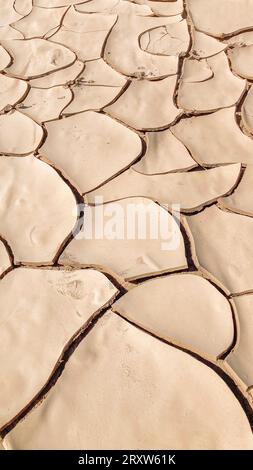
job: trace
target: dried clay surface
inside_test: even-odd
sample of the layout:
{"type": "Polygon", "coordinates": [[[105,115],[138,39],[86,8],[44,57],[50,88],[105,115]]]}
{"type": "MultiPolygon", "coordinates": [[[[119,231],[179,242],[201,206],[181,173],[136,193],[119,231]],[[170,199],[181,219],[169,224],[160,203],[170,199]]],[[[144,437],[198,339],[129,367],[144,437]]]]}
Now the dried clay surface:
{"type": "Polygon", "coordinates": [[[222,449],[252,449],[253,439],[249,424],[234,396],[221,379],[212,370],[186,354],[160,342],[126,322],[112,313],[108,313],[81,344],[67,365],[63,377],[50,392],[46,400],[29,414],[4,440],[5,449],[31,449],[68,448],[79,449],[84,441],[87,449],[93,449],[99,441],[102,449],[110,449],[113,441],[115,449],[134,449],[137,441],[140,449],[166,448],[185,449],[204,449],[211,446],[222,449]],[[212,420],[206,420],[206,408],[211,412],[212,420]],[[69,426],[73,431],[66,434],[61,431],[69,426]],[[94,416],[94,400],[98,408],[94,416]],[[119,431],[124,421],[124,433],[119,431]],[[114,404],[112,409],[111,404],[112,396],[114,404]],[[116,393],[120,387],[121,393],[116,393]]]}
{"type": "Polygon", "coordinates": [[[4,363],[4,369],[2,369],[5,379],[1,388],[0,399],[1,405],[0,424],[1,428],[25,407],[38,392],[53,371],[64,349],[73,336],[88,322],[92,315],[110,301],[116,293],[116,289],[103,274],[92,270],[66,271],[19,268],[6,275],[0,284],[1,298],[1,359],[4,363]],[[16,389],[20,391],[18,398],[14,399],[16,389]],[[10,351],[7,359],[5,355],[6,350],[10,351]],[[10,396],[13,396],[12,405],[10,403],[10,396]],[[11,348],[14,341],[16,348],[11,348]],[[17,293],[13,297],[12,292],[17,293]]]}
{"type": "Polygon", "coordinates": [[[0,0],[0,384],[0,450],[53,449],[142,449],[253,450],[253,243],[253,0],[0,0]]]}
{"type": "MultiPolygon", "coordinates": [[[[106,267],[126,279],[138,278],[165,271],[176,271],[187,267],[187,260],[185,256],[184,241],[177,223],[177,219],[172,217],[166,210],[148,199],[142,198],[132,198],[122,200],[118,203],[110,203],[105,206],[104,218],[104,222],[110,221],[111,215],[114,213],[123,220],[122,229],[118,239],[111,238],[105,239],[95,239],[91,235],[95,233],[95,207],[86,207],[84,211],[84,219],[85,225],[80,237],[73,239],[63,252],[59,260],[59,264],[69,265],[77,263],[84,265],[93,264],[106,267]],[[170,250],[161,250],[161,243],[170,243],[170,239],[166,238],[166,233],[161,235],[157,238],[145,240],[141,239],[134,239],[134,234],[130,233],[132,220],[127,219],[127,211],[131,206],[147,214],[147,219],[154,217],[160,220],[177,239],[175,248],[170,250]]],[[[143,229],[148,233],[149,227],[143,224],[143,229]]]]}

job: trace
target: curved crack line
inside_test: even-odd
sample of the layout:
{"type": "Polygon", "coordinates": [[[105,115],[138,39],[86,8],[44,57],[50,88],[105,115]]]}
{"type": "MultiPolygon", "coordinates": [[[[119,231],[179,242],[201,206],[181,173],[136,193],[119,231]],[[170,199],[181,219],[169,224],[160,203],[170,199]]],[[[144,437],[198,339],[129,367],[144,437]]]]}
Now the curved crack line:
{"type": "MultiPolygon", "coordinates": [[[[125,167],[121,169],[116,173],[103,182],[92,189],[81,194],[84,198],[89,194],[94,191],[102,187],[106,184],[113,180],[115,178],[126,172],[127,170],[131,168],[132,165],[137,163],[138,162],[142,159],[146,152],[146,142],[144,138],[140,136],[139,137],[141,141],[141,150],[138,156],[133,160],[125,167]]],[[[92,205],[94,204],[89,204],[92,205]]]]}
{"type": "MultiPolygon", "coordinates": [[[[22,99],[13,106],[13,108],[21,113],[34,121],[38,126],[42,127],[44,133],[43,123],[44,124],[45,124],[52,121],[60,119],[64,110],[73,100],[73,93],[70,87],[69,86],[59,85],[58,86],[59,87],[66,89],[67,88],[70,90],[71,96],[70,100],[63,108],[59,113],[58,117],[50,119],[44,120],[40,120],[36,119],[29,114],[27,114],[21,110],[24,110],[22,109],[32,108],[33,104],[29,106],[22,105],[22,103],[28,96],[32,88],[30,84],[29,85],[29,89],[26,94],[22,99]]],[[[46,90],[50,90],[52,88],[56,88],[57,86],[53,86],[54,87],[44,88],[36,87],[33,89],[38,90],[42,90],[42,92],[46,90]]],[[[39,145],[35,150],[35,154],[41,146],[45,141],[43,136],[41,141],[39,145]]],[[[34,104],[36,105],[38,102],[34,104]]]]}
{"type": "Polygon", "coordinates": [[[188,32],[189,36],[189,44],[187,52],[178,57],[179,58],[177,76],[177,80],[173,96],[173,101],[175,106],[179,109],[181,109],[178,104],[178,97],[179,87],[182,77],[183,69],[183,65],[186,58],[191,56],[190,55],[193,47],[193,29],[194,27],[189,14],[188,6],[186,0],[183,0],[184,17],[187,23],[188,32]]]}
{"type": "Polygon", "coordinates": [[[14,269],[14,255],[10,245],[4,237],[0,235],[0,240],[4,246],[8,256],[10,264],[10,266],[5,269],[0,276],[0,280],[1,280],[10,272],[14,269]]]}
{"type": "Polygon", "coordinates": [[[10,53],[1,43],[1,40],[0,42],[0,47],[4,49],[4,50],[9,56],[9,60],[8,64],[5,68],[0,70],[0,74],[5,75],[6,73],[6,69],[12,65],[14,61],[14,59],[12,55],[10,53]]]}
{"type": "MultiPolygon", "coordinates": [[[[207,359],[214,363],[220,360],[224,360],[234,349],[238,343],[238,339],[240,336],[239,320],[236,307],[233,301],[232,302],[221,288],[217,288],[216,284],[205,278],[200,271],[183,271],[183,270],[179,272],[165,273],[151,278],[147,278],[139,284],[137,282],[136,287],[148,283],[149,281],[158,279],[162,277],[169,277],[180,276],[181,274],[188,275],[194,275],[200,277],[204,279],[214,287],[227,301],[229,305],[231,313],[231,317],[233,325],[233,336],[230,345],[226,347],[226,349],[215,357],[199,350],[196,348],[186,347],[186,349],[194,352],[202,357],[207,359]]],[[[127,319],[129,318],[116,309],[112,306],[111,310],[115,313],[119,313],[119,315],[127,319]]],[[[167,341],[170,341],[180,347],[184,347],[184,344],[172,339],[167,341]]],[[[166,338],[151,330],[147,330],[152,332],[160,338],[166,340],[166,338]]],[[[134,320],[129,320],[134,322],[135,324],[134,320]]],[[[137,322],[136,325],[140,325],[137,322]]]]}
{"type": "MultiPolygon", "coordinates": [[[[37,86],[29,82],[34,82],[32,81],[37,79],[28,80],[28,81],[31,87],[31,89],[43,89],[47,90],[53,88],[61,86],[65,88],[69,88],[73,85],[75,84],[75,83],[78,79],[80,75],[84,72],[85,68],[85,63],[79,59],[78,59],[70,66],[65,68],[69,68],[72,67],[77,63],[75,62],[80,62],[83,64],[81,69],[74,78],[69,80],[62,83],[58,83],[54,85],[48,86],[37,86]]],[[[37,77],[40,78],[44,78],[52,74],[45,74],[45,76],[43,77],[37,77]]],[[[59,71],[53,72],[56,74],[62,70],[57,70],[59,71]]]]}
{"type": "MultiPolygon", "coordinates": [[[[50,71],[25,78],[19,75],[13,74],[9,71],[8,70],[2,71],[3,74],[8,76],[11,78],[19,79],[28,82],[31,80],[35,80],[36,79],[45,77],[66,69],[71,66],[73,66],[76,61],[79,60],[77,57],[76,53],[72,51],[68,48],[69,50],[75,54],[75,57],[72,62],[55,70],[50,71]]],[[[54,44],[59,45],[63,47],[67,47],[68,46],[63,46],[62,44],[54,42],[54,44]]],[[[32,40],[35,38],[30,38],[32,39],[24,39],[25,42],[26,41],[32,40]]],[[[45,39],[43,40],[48,41],[50,40],[45,39]]],[[[49,41],[51,42],[53,43],[53,41],[49,41]]],[[[23,40],[19,40],[22,41],[24,41],[23,40]]]]}
{"type": "Polygon", "coordinates": [[[24,15],[17,10],[15,4],[16,6],[16,0],[14,0],[12,7],[17,14],[18,14],[23,18],[19,18],[21,19],[26,17],[29,16],[29,15],[31,12],[34,5],[33,0],[32,0],[31,5],[31,10],[28,14],[24,15]]]}
{"type": "MultiPolygon", "coordinates": [[[[71,7],[71,5],[68,6],[58,7],[59,9],[61,8],[65,8],[65,12],[63,12],[62,16],[59,21],[59,25],[57,25],[51,28],[43,34],[39,36],[37,35],[32,36],[28,38],[25,37],[24,33],[17,28],[19,22],[30,15],[32,14],[33,8],[32,9],[29,14],[24,16],[14,23],[12,23],[12,27],[18,32],[23,35],[23,39],[25,40],[32,39],[43,39],[47,40],[52,36],[58,32],[62,25],[65,16],[68,11],[71,7]],[[47,35],[51,32],[49,31],[53,31],[53,33],[49,36],[47,35]]],[[[33,5],[34,8],[34,6],[38,9],[42,7],[36,6],[38,5],[33,5]]]]}
{"type": "MultiPolygon", "coordinates": [[[[187,116],[187,114],[185,112],[183,116],[180,117],[180,120],[181,118],[186,118],[190,116],[187,116]]],[[[234,295],[232,294],[229,296],[232,297],[240,294],[235,294],[234,295]]],[[[201,113],[201,114],[212,114],[209,112],[208,113],[201,113]]],[[[66,180],[66,184],[69,185],[69,182],[66,180]]],[[[133,131],[134,129],[132,129],[133,131]]],[[[204,208],[202,210],[204,210],[204,208]]],[[[217,287],[216,284],[215,285],[217,287]]],[[[123,124],[125,125],[124,123],[123,124]]],[[[163,129],[160,129],[163,130],[163,129]]],[[[56,168],[55,169],[57,170],[56,168]]],[[[185,3],[185,1],[184,2],[185,3]]],[[[209,280],[211,280],[209,279],[209,280]]],[[[206,34],[206,33],[205,34],[206,34]]],[[[234,35],[234,34],[233,34],[234,35]]],[[[212,36],[211,37],[212,37],[212,36]]],[[[46,74],[47,75],[47,74],[46,74]]],[[[111,116],[110,116],[111,117],[111,116]]],[[[171,125],[170,125],[171,126],[171,125]]],[[[217,165],[218,166],[218,165],[217,165]]],[[[115,175],[116,176],[116,175],[115,175]]],[[[238,184],[239,184],[239,183],[238,184]]],[[[211,282],[211,281],[210,281],[211,282]]]]}
{"type": "MultiPolygon", "coordinates": [[[[111,105],[116,102],[121,95],[125,92],[131,82],[127,82],[122,86],[104,85],[90,84],[86,84],[84,83],[82,87],[82,91],[86,87],[103,87],[108,88],[108,87],[116,89],[119,88],[119,92],[115,95],[113,99],[99,108],[91,108],[78,111],[75,112],[63,113],[64,109],[68,107],[67,106],[74,101],[75,97],[75,92],[72,87],[74,87],[78,85],[75,83],[70,87],[73,97],[71,101],[66,105],[61,113],[62,116],[64,116],[68,117],[83,113],[84,112],[92,111],[97,112],[102,114],[106,114],[107,113],[103,113],[104,108],[111,105]]],[[[124,123],[125,127],[127,126],[124,123]]],[[[75,81],[76,82],[77,78],[75,81]]]]}
{"type": "Polygon", "coordinates": [[[26,89],[21,97],[19,97],[15,103],[11,104],[7,103],[0,111],[0,115],[8,114],[9,112],[13,110],[17,110],[16,107],[17,106],[24,100],[25,100],[29,93],[31,88],[29,84],[26,80],[24,80],[16,78],[8,77],[8,75],[6,74],[2,74],[2,75],[14,80],[17,80],[25,83],[26,85],[26,89]]]}
{"type": "Polygon", "coordinates": [[[117,315],[131,325],[145,333],[162,342],[191,356],[195,359],[212,369],[226,384],[230,390],[234,395],[239,402],[249,422],[251,428],[253,431],[253,411],[243,391],[239,388],[239,384],[236,383],[233,377],[229,375],[227,371],[223,368],[222,361],[216,362],[206,358],[187,348],[180,346],[175,343],[169,341],[147,330],[143,327],[139,325],[128,319],[118,312],[112,309],[112,312],[117,315]]]}
{"type": "MultiPolygon", "coordinates": [[[[119,70],[114,66],[106,60],[105,54],[105,50],[108,39],[114,28],[119,19],[119,15],[117,15],[117,18],[115,22],[108,33],[108,34],[103,45],[102,50],[101,57],[107,65],[111,67],[114,71],[118,73],[126,79],[131,81],[138,80],[140,78],[136,76],[136,74],[132,75],[130,74],[126,74],[119,70]]],[[[154,77],[142,77],[143,80],[152,81],[159,81],[169,77],[171,77],[177,74],[177,72],[173,72],[175,73],[169,73],[162,76],[154,77]]],[[[158,54],[152,54],[147,51],[144,51],[139,45],[140,49],[145,53],[152,55],[160,55],[158,54]]],[[[152,17],[152,15],[148,15],[144,18],[152,17]]],[[[143,33],[140,33],[140,36],[146,32],[145,30],[143,33]]],[[[172,55],[171,55],[170,57],[176,57],[172,55]]],[[[155,27],[151,29],[156,29],[156,27],[155,27]]],[[[139,37],[138,39],[138,45],[139,43],[139,37]]]]}
{"type": "Polygon", "coordinates": [[[247,130],[243,122],[242,113],[242,109],[244,105],[246,99],[247,99],[249,91],[250,91],[251,87],[248,81],[246,79],[245,89],[235,107],[235,120],[241,132],[245,135],[252,140],[253,138],[252,134],[247,130]]]}
{"type": "MultiPolygon", "coordinates": [[[[244,172],[244,168],[241,166],[240,171],[235,183],[230,189],[221,195],[215,197],[215,198],[204,201],[196,207],[189,208],[185,208],[181,207],[180,214],[191,216],[199,213],[203,211],[207,208],[218,204],[220,198],[229,196],[234,193],[238,186],[241,181],[244,172]]],[[[150,200],[162,206],[162,203],[150,195],[139,195],[134,194],[126,196],[114,198],[103,202],[103,204],[108,204],[112,202],[115,202],[134,197],[142,197],[150,200]]],[[[131,168],[131,164],[129,167],[122,170],[117,174],[112,177],[95,188],[84,193],[83,192],[84,199],[88,195],[92,192],[100,188],[107,184],[115,178],[126,172],[131,168]]],[[[198,168],[194,168],[190,171],[180,172],[179,174],[187,173],[191,173],[202,171],[198,168]]],[[[217,168],[230,165],[234,164],[228,164],[226,165],[218,165],[217,168]]],[[[173,175],[178,174],[178,172],[168,174],[173,175]]],[[[94,206],[94,203],[89,202],[89,205],[94,206]]],[[[209,168],[204,168],[205,171],[209,171],[209,168]]],[[[153,175],[144,175],[142,176],[148,177],[153,175]]],[[[170,206],[174,203],[170,202],[168,206],[170,206]]],[[[142,140],[146,147],[146,142],[142,140]]],[[[135,172],[141,175],[141,173],[135,172]]],[[[142,155],[140,159],[144,156],[142,155]]]]}
{"type": "Polygon", "coordinates": [[[11,157],[18,157],[20,158],[32,155],[36,156],[39,148],[44,142],[46,138],[45,133],[45,129],[42,124],[37,122],[36,120],[31,117],[26,115],[14,107],[2,114],[3,115],[8,113],[14,111],[23,115],[24,117],[33,121],[35,125],[40,127],[42,131],[42,136],[38,144],[35,148],[36,149],[30,149],[30,151],[23,153],[13,153],[15,152],[10,153],[4,152],[0,152],[0,156],[11,157]]]}
{"type": "Polygon", "coordinates": [[[70,357],[71,357],[75,350],[81,342],[93,328],[99,320],[107,311],[114,301],[115,302],[122,294],[118,292],[102,307],[92,314],[88,321],[76,332],[65,347],[64,347],[60,356],[56,362],[55,366],[45,384],[26,406],[13,418],[0,429],[0,438],[4,439],[4,438],[21,420],[25,418],[28,413],[33,410],[33,408],[41,403],[46,397],[52,388],[60,378],[70,357]]]}

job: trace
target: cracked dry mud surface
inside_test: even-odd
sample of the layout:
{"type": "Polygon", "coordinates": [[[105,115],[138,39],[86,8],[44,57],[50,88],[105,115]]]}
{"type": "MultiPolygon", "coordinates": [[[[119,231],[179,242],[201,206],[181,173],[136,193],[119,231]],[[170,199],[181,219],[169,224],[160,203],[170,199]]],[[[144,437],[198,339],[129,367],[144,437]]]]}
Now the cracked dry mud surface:
{"type": "Polygon", "coordinates": [[[253,0],[0,0],[0,371],[0,450],[48,449],[253,449],[253,247],[253,0]],[[158,216],[178,240],[173,249],[163,249],[162,233],[152,239],[129,237],[126,212],[130,205],[138,205],[147,217],[158,216]],[[97,210],[104,210],[107,223],[114,214],[120,217],[124,227],[120,237],[88,237],[95,223],[97,210]]]}

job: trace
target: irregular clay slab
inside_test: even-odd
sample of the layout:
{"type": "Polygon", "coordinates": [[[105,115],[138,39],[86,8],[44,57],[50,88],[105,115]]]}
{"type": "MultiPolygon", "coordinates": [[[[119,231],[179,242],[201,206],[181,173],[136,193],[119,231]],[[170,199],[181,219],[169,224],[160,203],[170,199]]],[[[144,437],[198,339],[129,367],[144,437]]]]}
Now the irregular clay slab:
{"type": "Polygon", "coordinates": [[[0,41],[5,40],[20,39],[24,39],[23,36],[23,34],[8,25],[4,26],[0,26],[0,41]]]}
{"type": "Polygon", "coordinates": [[[154,176],[141,174],[135,171],[131,168],[109,182],[86,195],[88,202],[93,203],[96,196],[103,196],[104,202],[116,200],[129,197],[138,196],[147,197],[162,204],[166,204],[170,207],[176,204],[180,204],[180,209],[186,212],[191,212],[200,209],[204,206],[214,201],[219,197],[231,191],[236,184],[240,175],[241,164],[235,164],[208,170],[193,172],[163,174],[154,176]]]}
{"type": "Polygon", "coordinates": [[[58,118],[61,112],[68,104],[72,98],[72,94],[69,88],[60,86],[47,89],[31,88],[28,95],[24,101],[18,106],[22,113],[32,118],[37,122],[43,122],[58,118]]]}
{"type": "Polygon", "coordinates": [[[33,38],[35,39],[23,40],[10,40],[2,41],[2,44],[14,59],[13,64],[8,67],[8,72],[14,76],[26,79],[30,79],[43,74],[55,71],[70,65],[75,61],[76,57],[74,53],[67,48],[59,44],[56,44],[48,40],[33,38]]]}
{"type": "Polygon", "coordinates": [[[11,57],[7,51],[1,46],[0,47],[0,71],[1,71],[7,67],[11,62],[11,57]]]}
{"type": "Polygon", "coordinates": [[[217,37],[222,37],[227,34],[237,32],[245,28],[249,28],[253,26],[253,0],[211,0],[188,0],[187,2],[194,25],[197,29],[217,37]]]}
{"type": "Polygon", "coordinates": [[[253,449],[253,440],[250,425],[239,402],[225,383],[214,371],[189,355],[165,344],[136,328],[109,311],[80,344],[67,363],[61,378],[50,391],[46,399],[37,407],[4,438],[4,448],[9,449],[173,449],[253,449]],[[207,420],[207,409],[212,419],[207,420]],[[63,432],[63,429],[71,429],[71,432],[63,432]]]}
{"type": "Polygon", "coordinates": [[[97,60],[86,62],[84,71],[79,75],[79,81],[87,85],[94,85],[98,86],[99,85],[117,87],[121,87],[126,84],[126,79],[112,68],[102,59],[97,59],[97,60]]]}
{"type": "Polygon", "coordinates": [[[226,298],[210,283],[198,275],[190,274],[178,274],[150,280],[129,291],[113,305],[112,309],[138,325],[164,339],[215,359],[229,348],[233,341],[234,333],[233,319],[230,305],[226,298]]]}
{"type": "Polygon", "coordinates": [[[183,67],[182,81],[181,88],[184,88],[186,83],[190,83],[192,84],[206,81],[213,78],[214,74],[212,69],[208,63],[206,59],[200,60],[196,60],[193,58],[184,60],[183,67]]]}
{"type": "Polygon", "coordinates": [[[9,243],[14,253],[15,261],[38,263],[50,263],[53,259],[64,240],[70,233],[75,224],[77,211],[75,197],[70,189],[53,169],[45,163],[32,156],[22,158],[0,156],[0,233],[9,243]]]}
{"type": "Polygon", "coordinates": [[[231,63],[232,70],[237,74],[252,81],[253,77],[253,45],[243,47],[235,47],[232,49],[228,49],[228,56],[231,63]]]}
{"type": "Polygon", "coordinates": [[[11,267],[11,261],[9,255],[3,242],[0,239],[0,276],[9,268],[11,267]]]}
{"type": "MultiPolygon", "coordinates": [[[[128,14],[129,15],[119,16],[117,21],[110,33],[105,45],[104,57],[108,64],[125,75],[134,77],[159,78],[177,73],[178,65],[178,47],[168,46],[168,50],[171,55],[169,56],[151,54],[141,49],[141,41],[140,43],[141,34],[148,30],[166,25],[168,34],[173,34],[173,30],[177,28],[178,39],[182,39],[182,53],[189,47],[189,36],[186,21],[181,21],[182,25],[178,26],[181,16],[164,18],[150,17],[144,17],[128,14]]],[[[146,42],[144,37],[143,43],[146,42]]]]}
{"type": "Polygon", "coordinates": [[[152,54],[179,56],[181,54],[186,53],[189,47],[189,36],[188,29],[186,21],[183,20],[178,23],[174,23],[148,30],[141,34],[139,38],[139,42],[141,49],[152,54]]]}
{"type": "Polygon", "coordinates": [[[71,5],[75,5],[86,2],[85,1],[85,0],[33,0],[34,7],[35,6],[37,6],[47,8],[53,8],[67,6],[71,5]]]}
{"type": "Polygon", "coordinates": [[[83,73],[78,78],[78,79],[72,88],[74,95],[73,101],[68,105],[63,114],[69,114],[83,111],[91,109],[100,109],[111,102],[121,91],[122,87],[126,84],[126,79],[106,64],[106,62],[102,59],[98,59],[98,60],[87,62],[83,73]]]}
{"type": "Polygon", "coordinates": [[[234,192],[234,193],[227,197],[221,198],[218,204],[227,209],[246,215],[253,217],[253,197],[252,193],[253,181],[253,165],[248,165],[245,170],[244,174],[240,183],[234,192]]]}
{"type": "Polygon", "coordinates": [[[253,31],[244,31],[240,33],[231,37],[225,39],[223,42],[234,47],[236,46],[239,47],[243,47],[251,45],[253,45],[253,31]]]}
{"type": "Polygon", "coordinates": [[[0,339],[0,356],[2,360],[2,377],[0,395],[0,428],[12,419],[32,400],[45,384],[52,373],[63,351],[71,340],[88,322],[94,314],[111,300],[116,295],[117,291],[113,285],[102,273],[92,270],[65,271],[19,268],[9,273],[0,283],[1,326],[0,339]]]}
{"type": "Polygon", "coordinates": [[[14,0],[14,8],[19,14],[24,16],[29,14],[31,11],[33,7],[33,0],[14,0]]]}
{"type": "Polygon", "coordinates": [[[251,86],[243,103],[241,111],[242,121],[243,124],[247,130],[249,132],[253,134],[253,87],[251,86]]]}
{"type": "Polygon", "coordinates": [[[84,231],[68,245],[59,259],[59,264],[72,265],[96,265],[108,268],[128,280],[166,271],[172,271],[187,268],[187,261],[185,256],[184,241],[176,220],[164,209],[148,199],[140,198],[132,198],[115,203],[107,204],[103,206],[89,207],[84,208],[84,231]],[[104,229],[98,225],[97,219],[103,223],[104,229]]]}
{"type": "Polygon", "coordinates": [[[180,114],[181,110],[174,105],[173,96],[175,89],[177,77],[173,76],[165,79],[156,81],[142,80],[133,81],[124,93],[119,97],[115,103],[105,108],[105,111],[114,117],[134,128],[142,130],[153,130],[165,127],[174,121],[176,117],[180,114]]]}
{"type": "Polygon", "coordinates": [[[189,153],[182,143],[173,135],[169,129],[159,132],[148,132],[146,135],[147,149],[143,158],[133,166],[134,170],[146,174],[157,174],[184,169],[189,169],[194,168],[197,164],[191,157],[189,153]]]}
{"type": "Polygon", "coordinates": [[[93,0],[86,2],[76,6],[76,10],[83,13],[95,13],[114,14],[118,14],[125,15],[131,13],[135,15],[141,15],[145,16],[148,15],[152,15],[152,10],[149,6],[145,4],[141,5],[136,5],[136,3],[131,3],[131,1],[125,0],[93,0]]]}
{"type": "Polygon", "coordinates": [[[135,161],[141,151],[142,146],[139,136],[135,133],[114,120],[107,116],[90,111],[76,115],[60,120],[48,123],[46,127],[48,135],[44,144],[41,148],[42,154],[55,164],[59,169],[63,170],[66,175],[83,193],[91,190],[104,182],[135,161]]]}
{"type": "Polygon", "coordinates": [[[12,110],[9,114],[0,115],[0,153],[10,155],[24,155],[33,152],[38,146],[43,136],[42,128],[31,119],[19,112],[12,110]],[[16,132],[12,132],[14,128],[16,132]]]}
{"type": "Polygon", "coordinates": [[[64,115],[69,115],[75,113],[89,110],[93,110],[98,111],[108,104],[114,100],[121,91],[121,87],[91,86],[87,86],[78,81],[78,83],[74,84],[72,90],[74,94],[74,99],[64,111],[64,115]]]}
{"type": "Polygon", "coordinates": [[[117,15],[88,14],[78,13],[75,9],[71,8],[64,17],[62,25],[59,31],[50,38],[57,43],[63,44],[75,52],[78,58],[83,61],[101,58],[103,45],[108,34],[117,19],[117,15]]]}
{"type": "Polygon", "coordinates": [[[253,345],[253,294],[240,296],[233,299],[237,308],[239,323],[239,341],[234,349],[226,359],[226,361],[233,370],[248,387],[253,385],[253,372],[252,368],[253,354],[252,343],[253,345]]]}
{"type": "Polygon", "coordinates": [[[190,84],[186,69],[186,80],[184,80],[184,72],[181,80],[178,92],[178,106],[187,110],[197,111],[214,110],[218,108],[227,107],[236,104],[244,90],[245,86],[245,82],[239,78],[235,77],[230,70],[226,54],[223,52],[214,56],[204,60],[213,72],[213,76],[209,79],[201,81],[201,77],[190,84]]]}
{"type": "Polygon", "coordinates": [[[63,86],[75,80],[80,74],[84,68],[84,62],[76,60],[71,66],[64,69],[59,70],[51,74],[38,78],[31,80],[30,83],[33,88],[50,88],[54,86],[63,86]]]}
{"type": "Polygon", "coordinates": [[[147,5],[150,7],[154,14],[158,16],[171,16],[180,14],[184,12],[183,0],[174,0],[170,1],[163,0],[159,1],[155,0],[154,1],[146,0],[129,0],[142,5],[147,5]]]}
{"type": "Polygon", "coordinates": [[[253,289],[253,281],[252,283],[253,269],[252,259],[253,253],[252,239],[253,233],[253,219],[248,217],[223,211],[213,206],[200,213],[187,218],[195,243],[197,257],[200,265],[216,278],[228,290],[232,293],[240,293],[248,290],[253,289]]]}
{"type": "Polygon", "coordinates": [[[196,57],[197,58],[205,58],[210,57],[226,49],[228,45],[221,42],[216,39],[198,31],[194,30],[193,31],[193,36],[192,55],[196,57]]]}
{"type": "Polygon", "coordinates": [[[41,8],[34,6],[30,14],[24,18],[23,18],[14,24],[15,29],[23,33],[25,38],[42,37],[46,35],[50,31],[60,25],[61,20],[63,16],[66,11],[66,7],[53,9],[53,10],[49,9],[41,8]]]}
{"type": "Polygon", "coordinates": [[[14,0],[0,0],[0,9],[1,13],[0,22],[0,27],[11,24],[21,18],[21,16],[14,8],[14,0]]]}
{"type": "Polygon", "coordinates": [[[4,108],[9,105],[13,105],[20,101],[26,93],[28,89],[28,84],[24,81],[9,77],[5,75],[0,74],[0,111],[4,108]]]}
{"type": "Polygon", "coordinates": [[[252,163],[253,147],[253,143],[251,139],[242,133],[235,120],[235,108],[229,108],[220,110],[212,114],[184,119],[170,129],[173,133],[189,150],[194,159],[201,164],[211,165],[219,163],[234,163],[232,162],[252,163]]]}

